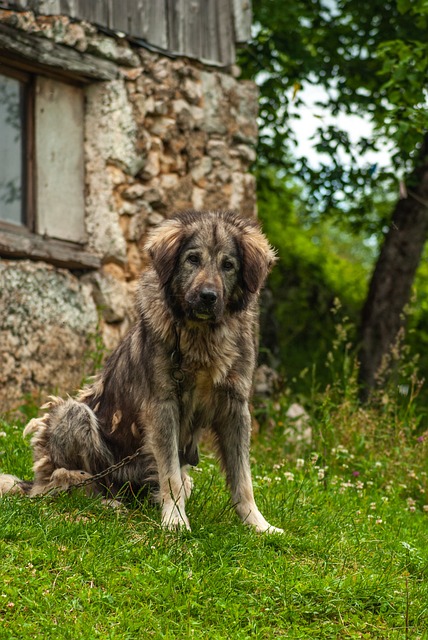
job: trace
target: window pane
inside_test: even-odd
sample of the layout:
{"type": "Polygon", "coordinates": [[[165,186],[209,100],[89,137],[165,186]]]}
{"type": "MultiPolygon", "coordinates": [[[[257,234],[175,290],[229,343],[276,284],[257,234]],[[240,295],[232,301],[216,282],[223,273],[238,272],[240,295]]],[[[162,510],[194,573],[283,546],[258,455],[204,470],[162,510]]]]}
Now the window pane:
{"type": "Polygon", "coordinates": [[[0,219],[17,224],[22,224],[23,220],[22,213],[22,118],[21,91],[22,83],[18,80],[0,74],[0,219]]]}

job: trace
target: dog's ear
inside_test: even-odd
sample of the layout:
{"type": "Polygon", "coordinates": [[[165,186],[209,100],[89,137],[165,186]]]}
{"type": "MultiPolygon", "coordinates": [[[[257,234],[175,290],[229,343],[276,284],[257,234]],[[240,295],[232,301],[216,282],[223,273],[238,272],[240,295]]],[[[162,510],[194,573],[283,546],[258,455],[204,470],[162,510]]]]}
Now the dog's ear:
{"type": "Polygon", "coordinates": [[[266,238],[257,226],[254,226],[244,232],[240,240],[242,255],[242,269],[244,285],[250,293],[257,293],[261,288],[269,272],[276,260],[275,250],[271,247],[266,238]]]}
{"type": "Polygon", "coordinates": [[[162,286],[166,285],[173,275],[181,245],[184,238],[184,233],[182,225],[176,221],[169,221],[168,223],[160,225],[150,236],[147,241],[146,248],[156,271],[162,286]]]}

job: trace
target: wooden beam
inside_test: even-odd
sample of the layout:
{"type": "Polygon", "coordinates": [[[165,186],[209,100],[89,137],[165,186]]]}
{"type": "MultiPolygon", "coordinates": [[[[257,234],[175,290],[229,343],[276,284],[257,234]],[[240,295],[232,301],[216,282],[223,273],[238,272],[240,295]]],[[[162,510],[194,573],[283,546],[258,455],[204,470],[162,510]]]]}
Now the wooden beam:
{"type": "Polygon", "coordinates": [[[0,25],[0,54],[7,54],[21,59],[49,73],[55,72],[73,77],[77,80],[86,81],[91,79],[98,80],[110,80],[118,77],[118,69],[115,64],[86,53],[81,53],[70,47],[57,44],[48,39],[35,37],[14,29],[5,25],[0,25]]]}
{"type": "Polygon", "coordinates": [[[0,256],[11,258],[26,258],[32,260],[42,260],[52,264],[70,269],[88,269],[92,270],[97,269],[101,266],[101,261],[100,257],[84,250],[76,245],[58,240],[45,238],[28,232],[15,233],[8,230],[0,229],[0,256]]]}

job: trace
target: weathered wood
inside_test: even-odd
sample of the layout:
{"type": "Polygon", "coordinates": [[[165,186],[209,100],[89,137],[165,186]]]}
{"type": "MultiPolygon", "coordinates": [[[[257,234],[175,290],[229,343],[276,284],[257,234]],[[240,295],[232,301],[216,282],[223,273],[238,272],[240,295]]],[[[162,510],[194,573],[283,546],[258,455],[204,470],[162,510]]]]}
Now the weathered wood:
{"type": "Polygon", "coordinates": [[[202,46],[203,36],[203,8],[204,0],[194,0],[190,2],[187,0],[167,0],[166,6],[167,12],[168,38],[168,45],[171,52],[192,52],[192,56],[202,60],[203,52],[202,46]]]}
{"type": "Polygon", "coordinates": [[[245,43],[250,39],[251,35],[252,13],[250,0],[232,0],[232,6],[233,10],[235,42],[240,43],[245,43]]]}
{"type": "Polygon", "coordinates": [[[126,2],[121,2],[121,0],[111,0],[110,7],[111,5],[111,13],[107,26],[111,29],[126,33],[129,33],[129,28],[133,26],[128,22],[128,11],[129,3],[125,1],[126,2]]]}
{"type": "Polygon", "coordinates": [[[33,1],[32,4],[37,7],[37,9],[40,13],[55,14],[60,14],[62,9],[60,0],[40,0],[37,2],[33,1]]]}
{"type": "Polygon", "coordinates": [[[251,0],[20,0],[20,6],[31,8],[38,13],[47,15],[64,14],[73,18],[85,20],[144,41],[167,52],[192,57],[216,65],[229,65],[235,61],[235,42],[244,42],[249,39],[251,31],[251,0]]]}
{"type": "Polygon", "coordinates": [[[217,12],[217,28],[218,56],[220,60],[227,60],[234,61],[235,57],[234,40],[232,7],[231,6],[230,0],[217,0],[216,6],[217,12]]]}
{"type": "Polygon", "coordinates": [[[14,233],[0,228],[0,254],[5,257],[22,258],[37,260],[45,260],[53,264],[70,269],[98,269],[101,265],[101,261],[99,257],[76,246],[59,240],[45,239],[32,233],[14,233]]]}
{"type": "MultiPolygon", "coordinates": [[[[111,12],[110,3],[111,5],[111,0],[94,1],[89,3],[84,0],[59,0],[60,6],[59,12],[50,11],[49,13],[61,13],[77,19],[84,19],[90,22],[104,26],[108,26],[111,12]]],[[[39,13],[43,13],[40,9],[39,13]]]]}
{"type": "MultiPolygon", "coordinates": [[[[147,34],[148,41],[166,50],[169,50],[169,44],[167,38],[166,7],[164,0],[156,2],[154,0],[150,0],[148,4],[149,8],[149,31],[147,34]]],[[[131,35],[138,36],[138,26],[135,24],[135,32],[131,35]]]]}
{"type": "Polygon", "coordinates": [[[220,58],[217,37],[217,15],[216,0],[206,0],[204,11],[204,15],[202,43],[202,60],[219,60],[220,58]]]}
{"type": "MultiPolygon", "coordinates": [[[[18,7],[23,9],[27,9],[29,4],[28,0],[16,0],[12,3],[12,1],[10,4],[14,4],[18,7]]],[[[4,1],[6,5],[10,3],[6,1],[8,0],[4,0],[4,1]]]]}
{"type": "Polygon", "coordinates": [[[84,93],[81,87],[75,86],[52,79],[38,76],[36,80],[35,103],[35,120],[37,124],[35,131],[35,145],[37,177],[36,209],[38,213],[36,220],[36,231],[39,235],[84,244],[86,238],[84,216],[85,207],[84,190],[84,93]]]}
{"type": "Polygon", "coordinates": [[[118,68],[113,63],[98,58],[90,54],[80,53],[72,48],[57,44],[47,39],[36,38],[32,36],[4,25],[0,25],[0,53],[9,53],[30,61],[32,66],[37,65],[49,71],[56,70],[63,75],[71,74],[76,79],[85,80],[89,79],[106,80],[114,79],[118,74],[118,68]]]}

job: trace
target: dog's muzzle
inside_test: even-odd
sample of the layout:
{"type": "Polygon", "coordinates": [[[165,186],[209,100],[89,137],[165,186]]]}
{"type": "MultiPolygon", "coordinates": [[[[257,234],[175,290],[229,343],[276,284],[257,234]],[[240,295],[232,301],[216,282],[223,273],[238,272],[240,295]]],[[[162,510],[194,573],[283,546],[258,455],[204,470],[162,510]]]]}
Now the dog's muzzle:
{"type": "Polygon", "coordinates": [[[213,288],[205,287],[199,291],[197,296],[190,302],[193,314],[196,319],[210,321],[216,320],[219,310],[219,295],[213,288]]]}

